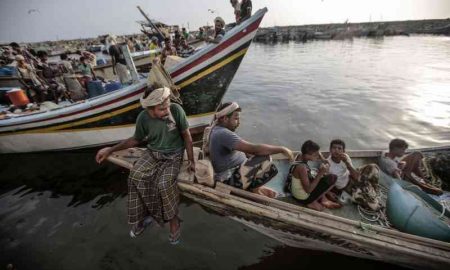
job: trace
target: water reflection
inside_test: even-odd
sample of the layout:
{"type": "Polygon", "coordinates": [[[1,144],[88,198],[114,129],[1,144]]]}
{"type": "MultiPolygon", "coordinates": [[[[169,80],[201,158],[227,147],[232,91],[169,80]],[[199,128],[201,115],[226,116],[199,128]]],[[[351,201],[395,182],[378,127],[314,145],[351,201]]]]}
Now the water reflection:
{"type": "Polygon", "coordinates": [[[351,41],[332,41],[267,45],[259,43],[251,48],[231,86],[226,98],[238,100],[243,108],[239,132],[246,138],[262,142],[279,143],[298,149],[302,141],[313,138],[325,148],[332,138],[340,137],[347,141],[350,149],[376,149],[385,148],[389,140],[395,137],[401,137],[407,140],[412,147],[422,147],[450,144],[449,105],[450,72],[449,65],[445,60],[450,54],[450,44],[447,38],[427,36],[413,36],[411,37],[386,37],[382,39],[355,39],[351,41]]]}

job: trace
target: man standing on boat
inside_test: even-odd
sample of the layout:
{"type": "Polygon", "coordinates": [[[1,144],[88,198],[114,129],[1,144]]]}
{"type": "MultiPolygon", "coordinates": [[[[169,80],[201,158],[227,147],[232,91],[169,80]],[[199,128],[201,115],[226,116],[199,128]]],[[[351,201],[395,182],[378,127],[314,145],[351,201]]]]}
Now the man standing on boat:
{"type": "Polygon", "coordinates": [[[108,50],[109,53],[111,57],[114,76],[117,72],[117,74],[121,83],[124,84],[130,83],[132,79],[129,70],[128,71],[126,60],[121,48],[120,47],[117,43],[115,36],[110,36],[109,39],[109,43],[111,44],[108,50]]]}
{"type": "Polygon", "coordinates": [[[112,147],[107,147],[98,151],[96,158],[97,162],[101,163],[113,152],[137,146],[143,141],[147,141],[147,149],[131,170],[128,180],[128,223],[132,225],[130,236],[134,238],[143,232],[145,228],[154,220],[160,224],[164,222],[169,222],[170,228],[169,242],[176,245],[180,237],[180,221],[178,214],[179,194],[177,184],[177,178],[183,158],[184,149],[186,149],[191,171],[195,168],[193,153],[192,140],[185,112],[180,105],[170,102],[171,89],[164,87],[146,93],[141,99],[141,103],[145,110],[140,113],[136,122],[136,130],[134,136],[112,147]]]}
{"type": "Polygon", "coordinates": [[[215,121],[210,131],[208,143],[209,154],[215,173],[214,177],[216,181],[226,182],[231,178],[233,174],[247,159],[246,154],[251,155],[262,156],[282,153],[292,161],[294,157],[292,151],[285,147],[265,144],[255,144],[244,140],[238,136],[235,132],[240,123],[240,115],[241,109],[236,102],[229,102],[220,106],[215,116],[215,121]]]}
{"type": "Polygon", "coordinates": [[[251,17],[252,9],[252,1],[250,0],[242,0],[240,8],[240,18],[239,23],[241,23],[251,17]]]}

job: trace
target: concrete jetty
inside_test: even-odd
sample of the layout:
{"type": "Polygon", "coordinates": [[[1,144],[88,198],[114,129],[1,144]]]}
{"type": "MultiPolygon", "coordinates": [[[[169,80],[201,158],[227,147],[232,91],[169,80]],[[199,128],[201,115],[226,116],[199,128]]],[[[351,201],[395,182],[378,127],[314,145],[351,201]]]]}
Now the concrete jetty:
{"type": "Polygon", "coordinates": [[[450,35],[450,17],[449,19],[429,20],[400,21],[380,22],[349,23],[335,24],[321,24],[293,26],[284,26],[264,28],[259,29],[254,41],[261,42],[284,42],[293,40],[297,41],[339,39],[350,39],[354,37],[377,37],[398,35],[423,34],[450,35]]]}

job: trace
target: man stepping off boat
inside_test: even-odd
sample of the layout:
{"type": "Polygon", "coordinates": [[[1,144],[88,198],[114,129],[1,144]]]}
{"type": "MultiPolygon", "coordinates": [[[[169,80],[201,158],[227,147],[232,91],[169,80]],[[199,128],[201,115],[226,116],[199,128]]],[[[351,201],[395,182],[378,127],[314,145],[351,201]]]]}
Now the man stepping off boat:
{"type": "Polygon", "coordinates": [[[173,244],[178,243],[180,236],[180,220],[178,216],[179,193],[176,180],[181,166],[184,150],[186,149],[191,171],[195,168],[193,153],[192,140],[185,112],[180,105],[170,102],[171,89],[164,87],[152,90],[148,89],[141,100],[141,104],[144,109],[137,118],[135,135],[112,147],[107,147],[98,151],[96,158],[97,162],[101,163],[113,152],[138,146],[142,142],[147,141],[147,149],[140,159],[136,162],[128,177],[128,223],[132,225],[130,236],[135,237],[141,234],[148,225],[154,220],[160,224],[169,221],[170,229],[169,241],[173,244]]]}
{"type": "Polygon", "coordinates": [[[421,187],[421,189],[430,194],[440,195],[444,192],[438,187],[434,186],[427,181],[428,178],[423,171],[424,167],[422,161],[424,157],[422,153],[416,151],[405,156],[408,145],[406,141],[401,139],[393,139],[389,144],[389,152],[382,154],[380,158],[379,163],[381,170],[392,177],[406,180],[421,187]]]}
{"type": "Polygon", "coordinates": [[[293,155],[292,151],[285,147],[281,146],[276,146],[265,144],[255,144],[244,140],[238,136],[235,132],[240,123],[240,115],[241,109],[236,102],[225,103],[219,107],[215,116],[215,120],[210,130],[205,132],[206,140],[205,150],[209,153],[212,164],[215,172],[214,177],[216,181],[228,183],[234,183],[239,182],[239,179],[234,179],[239,173],[239,169],[247,159],[246,155],[259,156],[264,156],[281,153],[291,160],[293,160],[293,155]]]}

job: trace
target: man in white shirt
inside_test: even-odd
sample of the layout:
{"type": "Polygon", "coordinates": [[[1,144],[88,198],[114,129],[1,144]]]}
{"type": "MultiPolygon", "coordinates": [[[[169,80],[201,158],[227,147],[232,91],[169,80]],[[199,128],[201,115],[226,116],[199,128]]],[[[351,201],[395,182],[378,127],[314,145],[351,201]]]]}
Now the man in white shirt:
{"type": "Polygon", "coordinates": [[[336,195],[340,195],[344,191],[351,194],[353,202],[368,210],[377,211],[381,206],[378,196],[378,189],[379,169],[376,164],[367,164],[362,166],[357,169],[354,168],[350,158],[345,152],[345,142],[339,139],[331,140],[330,147],[330,155],[327,159],[330,166],[329,172],[336,175],[337,179],[335,187],[332,191],[326,194],[332,200],[337,200],[336,195]]]}
{"type": "Polygon", "coordinates": [[[330,173],[337,175],[337,181],[335,187],[338,191],[342,191],[348,185],[350,178],[355,179],[359,179],[359,174],[354,167],[349,156],[345,152],[345,142],[339,139],[331,140],[330,147],[330,154],[327,160],[330,166],[330,173]]]}

